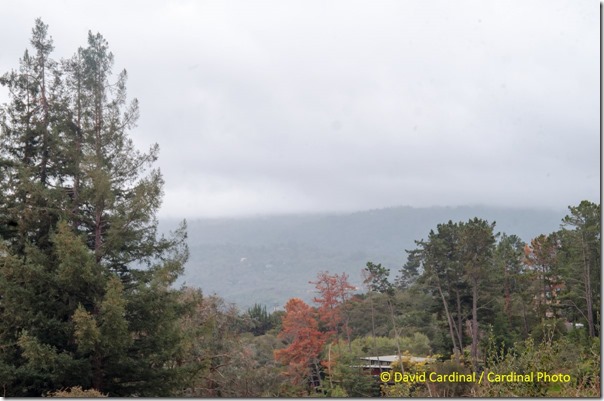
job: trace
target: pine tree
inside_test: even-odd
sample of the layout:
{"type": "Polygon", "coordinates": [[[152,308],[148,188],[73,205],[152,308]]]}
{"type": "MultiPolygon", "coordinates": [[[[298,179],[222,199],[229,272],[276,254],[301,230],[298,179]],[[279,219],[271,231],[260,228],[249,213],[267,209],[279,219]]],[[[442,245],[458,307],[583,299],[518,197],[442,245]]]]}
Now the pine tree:
{"type": "Polygon", "coordinates": [[[493,231],[495,223],[489,223],[483,219],[474,218],[461,226],[462,228],[460,242],[460,255],[464,269],[464,276],[471,290],[472,304],[472,314],[471,333],[472,339],[471,348],[471,352],[473,367],[477,371],[478,355],[479,334],[478,303],[483,301],[481,292],[485,283],[493,273],[492,255],[494,250],[495,238],[493,231]]]}
{"type": "Polygon", "coordinates": [[[587,201],[582,201],[577,207],[569,207],[570,214],[563,218],[563,228],[560,233],[561,241],[562,267],[561,272],[564,277],[564,285],[558,288],[566,287],[561,295],[562,303],[568,307],[571,316],[577,314],[586,321],[589,337],[599,336],[599,315],[597,311],[600,304],[601,276],[601,216],[600,205],[587,201]]]}
{"type": "Polygon", "coordinates": [[[469,292],[468,286],[463,277],[463,266],[460,253],[461,223],[454,223],[450,221],[445,224],[438,224],[436,232],[431,230],[427,240],[417,241],[418,249],[409,252],[414,264],[422,263],[423,273],[417,282],[425,287],[441,305],[451,341],[453,354],[458,357],[464,347],[464,319],[469,313],[469,306],[467,301],[469,292]]]}
{"type": "Polygon", "coordinates": [[[499,341],[507,345],[512,345],[515,339],[519,338],[520,334],[529,335],[528,321],[530,306],[533,300],[527,292],[529,285],[529,275],[523,265],[525,243],[517,235],[507,235],[503,233],[496,247],[494,255],[494,264],[495,270],[490,285],[491,294],[503,295],[503,299],[495,297],[492,320],[494,324],[494,334],[499,341]]]}
{"type": "Polygon", "coordinates": [[[531,240],[531,243],[526,245],[524,250],[525,254],[525,262],[531,269],[533,280],[533,294],[536,301],[537,311],[541,318],[552,316],[553,312],[551,309],[552,302],[552,290],[555,285],[559,284],[560,278],[556,271],[559,255],[559,244],[556,232],[549,235],[542,234],[531,240]]]}
{"type": "Polygon", "coordinates": [[[453,348],[453,352],[458,358],[464,346],[464,324],[470,323],[471,352],[474,368],[477,368],[479,333],[478,311],[480,298],[484,295],[485,284],[493,275],[492,255],[494,250],[495,238],[493,231],[495,224],[475,217],[467,222],[439,224],[436,233],[431,229],[427,241],[417,241],[419,248],[411,253],[414,265],[420,260],[424,270],[420,280],[434,296],[441,301],[453,348]],[[466,319],[471,314],[471,321],[466,319]]]}

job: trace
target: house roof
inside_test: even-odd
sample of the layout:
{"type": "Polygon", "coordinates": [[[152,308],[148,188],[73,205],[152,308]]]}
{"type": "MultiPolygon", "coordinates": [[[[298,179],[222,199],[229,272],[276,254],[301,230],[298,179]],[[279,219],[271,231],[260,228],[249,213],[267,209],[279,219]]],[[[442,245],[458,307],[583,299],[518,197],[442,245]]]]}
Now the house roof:
{"type": "MultiPolygon", "coordinates": [[[[382,356],[377,356],[363,357],[359,359],[364,360],[371,362],[375,362],[377,361],[382,362],[386,362],[390,364],[398,360],[398,355],[386,355],[382,356]]],[[[407,356],[403,355],[403,358],[409,358],[409,361],[414,363],[429,362],[434,361],[434,358],[423,357],[407,356]]]]}

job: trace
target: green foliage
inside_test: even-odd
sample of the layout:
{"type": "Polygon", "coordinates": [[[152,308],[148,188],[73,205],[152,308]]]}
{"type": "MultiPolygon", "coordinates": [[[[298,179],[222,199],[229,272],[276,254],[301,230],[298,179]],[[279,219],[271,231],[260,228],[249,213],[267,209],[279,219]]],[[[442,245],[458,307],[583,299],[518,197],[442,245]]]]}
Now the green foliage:
{"type": "Polygon", "coordinates": [[[362,370],[358,365],[359,360],[353,357],[349,354],[344,353],[338,357],[338,361],[331,370],[331,375],[323,382],[326,387],[328,382],[331,386],[326,389],[326,395],[330,397],[370,397],[375,393],[376,379],[367,372],[362,370]]]}
{"type": "Polygon", "coordinates": [[[187,316],[186,320],[192,319],[187,324],[186,332],[194,333],[194,337],[186,338],[189,347],[183,355],[183,363],[192,374],[185,387],[178,395],[200,397],[255,397],[262,396],[271,397],[282,396],[287,380],[281,373],[281,366],[275,361],[274,352],[284,347],[283,342],[272,334],[267,334],[256,336],[251,333],[240,332],[245,328],[245,316],[241,318],[235,309],[228,306],[220,299],[215,297],[197,298],[196,313],[187,316]]]}
{"type": "Polygon", "coordinates": [[[390,298],[387,294],[372,293],[354,297],[347,305],[349,320],[349,326],[351,330],[351,338],[356,338],[370,336],[380,337],[393,336],[394,332],[392,324],[391,310],[388,305],[388,301],[392,303],[399,334],[403,336],[411,336],[418,331],[427,335],[432,345],[440,352],[445,351],[441,345],[443,341],[440,332],[440,328],[434,312],[434,300],[428,295],[414,287],[404,291],[395,291],[394,296],[390,298]]]}
{"type": "Polygon", "coordinates": [[[365,277],[364,282],[368,287],[370,291],[392,295],[394,292],[394,288],[392,284],[388,281],[388,277],[391,271],[380,264],[375,264],[371,262],[367,262],[365,269],[362,271],[365,277]]]}
{"type": "MultiPolygon", "coordinates": [[[[399,383],[383,383],[381,387],[384,396],[389,397],[425,397],[431,395],[430,390],[430,384],[427,382],[403,382],[399,383]]],[[[395,361],[391,364],[392,368],[392,372],[402,373],[403,368],[406,375],[422,375],[432,370],[432,366],[435,362],[431,362],[414,360],[408,351],[401,355],[401,358],[395,361]]]]}
{"type": "MultiPolygon", "coordinates": [[[[46,25],[38,19],[32,31],[31,50],[24,53],[17,69],[0,76],[0,84],[9,90],[9,101],[0,110],[0,385],[4,396],[160,396],[233,397],[315,395],[365,397],[375,393],[376,381],[358,365],[358,357],[407,353],[402,362],[406,371],[468,372],[470,361],[476,372],[481,357],[487,370],[500,373],[542,371],[570,374],[571,383],[488,383],[479,387],[461,383],[382,386],[387,396],[600,396],[599,312],[601,279],[600,206],[586,201],[570,209],[559,232],[536,237],[529,246],[513,235],[503,235],[495,246],[494,224],[475,217],[466,222],[438,224],[409,256],[394,287],[388,280],[390,269],[368,261],[365,270],[369,293],[352,297],[347,275],[321,274],[316,282],[318,311],[298,300],[289,304],[287,313],[270,313],[258,303],[242,314],[216,296],[204,297],[199,290],[172,288],[188,258],[186,223],[167,237],[157,235],[156,213],[161,203],[163,179],[153,165],[159,153],[155,144],[146,152],[137,151],[127,134],[138,118],[138,101],[126,102],[126,71],[113,75],[114,59],[103,36],[89,33],[87,46],[76,51],[72,58],[58,62],[51,58],[53,44],[46,25]],[[454,359],[425,365],[411,362],[410,356],[454,350],[454,359]],[[566,332],[566,323],[583,323],[587,327],[566,332]]],[[[319,247],[287,245],[260,263],[263,273],[281,275],[291,281],[290,259],[304,260],[309,272],[320,263],[307,254],[319,247]]],[[[338,236],[348,250],[355,249],[354,257],[329,259],[347,268],[368,257],[350,237],[338,236]]],[[[222,276],[237,281],[233,267],[222,276]]],[[[263,281],[254,264],[253,279],[263,281]]]]}
{"type": "Polygon", "coordinates": [[[411,353],[414,355],[427,355],[431,354],[431,348],[430,343],[428,338],[425,334],[415,332],[412,337],[401,337],[401,350],[403,350],[411,353]]]}
{"type": "Polygon", "coordinates": [[[508,382],[485,382],[483,386],[477,388],[477,395],[481,397],[527,397],[560,396],[600,396],[600,353],[598,347],[583,347],[564,337],[557,340],[551,340],[552,335],[548,335],[546,340],[540,343],[536,343],[531,339],[516,344],[514,348],[507,351],[493,352],[489,354],[490,366],[488,371],[498,374],[508,374],[512,372],[519,374],[529,374],[533,372],[535,379],[527,382],[518,381],[508,382]],[[546,372],[552,374],[568,374],[571,380],[567,382],[560,382],[554,383],[536,379],[537,372],[546,372]]]}
{"type": "Polygon", "coordinates": [[[387,303],[388,296],[384,294],[374,293],[370,293],[360,296],[356,296],[351,300],[347,306],[349,321],[349,326],[351,329],[351,335],[353,338],[357,337],[374,335],[377,336],[387,336],[391,329],[391,322],[389,314],[389,310],[387,303]]]}
{"type": "Polygon", "coordinates": [[[180,295],[180,303],[184,306],[186,311],[180,320],[180,330],[184,336],[182,349],[177,362],[187,374],[180,390],[173,395],[199,397],[230,397],[279,396],[279,388],[284,381],[274,360],[274,351],[282,347],[282,343],[272,334],[255,336],[251,333],[241,333],[246,327],[246,316],[241,317],[233,307],[225,304],[223,300],[215,296],[204,297],[199,290],[184,288],[180,295]]]}
{"type": "MultiPolygon", "coordinates": [[[[360,357],[365,356],[392,355],[397,353],[397,339],[388,337],[377,337],[367,336],[356,338],[346,347],[350,349],[352,354],[360,357]]],[[[408,337],[406,336],[399,337],[398,341],[400,346],[401,352],[407,352],[416,356],[422,356],[429,355],[431,351],[430,343],[428,338],[425,334],[417,332],[408,337]]]]}
{"type": "Polygon", "coordinates": [[[268,355],[261,349],[257,347],[257,343],[253,340],[248,343],[245,338],[241,338],[234,346],[232,350],[228,365],[224,367],[222,373],[227,380],[220,381],[222,386],[220,393],[221,397],[275,397],[279,395],[278,389],[280,384],[283,383],[284,379],[275,363],[266,360],[268,355]]]}
{"type": "Polygon", "coordinates": [[[247,330],[251,331],[255,336],[264,335],[270,330],[276,328],[280,322],[279,315],[274,313],[268,313],[266,307],[255,303],[254,306],[248,309],[244,317],[247,326],[248,326],[247,330]]]}
{"type": "Polygon", "coordinates": [[[560,339],[567,331],[563,321],[559,319],[542,319],[541,323],[535,326],[531,332],[530,338],[534,340],[536,343],[549,342],[560,339]]]}
{"type": "Polygon", "coordinates": [[[101,334],[95,318],[79,304],[73,316],[73,320],[75,328],[74,334],[75,340],[78,345],[78,350],[82,353],[87,353],[94,350],[99,342],[101,334]]]}
{"type": "Polygon", "coordinates": [[[40,343],[36,338],[31,336],[25,330],[19,338],[18,343],[19,347],[21,348],[23,357],[27,360],[28,365],[44,371],[50,371],[55,367],[58,356],[55,348],[49,345],[40,343]]]}
{"type": "Polygon", "coordinates": [[[534,277],[525,269],[524,260],[524,251],[525,243],[515,235],[508,235],[503,233],[496,247],[493,261],[494,265],[493,275],[490,281],[489,289],[492,293],[500,295],[492,300],[491,314],[484,317],[485,323],[491,325],[498,342],[510,347],[515,342],[527,336],[532,328],[539,320],[538,316],[530,306],[533,301],[533,294],[530,289],[534,277]]]}
{"type": "Polygon", "coordinates": [[[424,287],[438,305],[438,311],[441,319],[443,319],[449,330],[449,336],[454,352],[459,352],[465,344],[462,317],[468,315],[471,308],[470,303],[470,286],[464,271],[464,261],[462,257],[461,243],[463,224],[450,221],[446,224],[438,224],[436,233],[431,229],[427,241],[417,241],[418,247],[412,254],[414,258],[420,260],[424,272],[418,280],[418,284],[424,287]]]}
{"type": "MultiPolygon", "coordinates": [[[[323,382],[323,389],[326,395],[331,396],[344,392],[351,397],[369,397],[379,394],[379,383],[368,371],[361,368],[361,357],[388,355],[395,355],[398,349],[397,342],[405,355],[424,356],[428,355],[430,349],[428,338],[420,333],[415,333],[409,337],[402,337],[398,339],[385,337],[364,337],[356,338],[349,343],[342,341],[325,345],[321,357],[325,375],[323,382]]],[[[406,358],[404,363],[405,369],[423,369],[423,363],[410,362],[410,358],[406,358]]],[[[391,391],[395,390],[389,387],[391,391]]]]}
{"type": "Polygon", "coordinates": [[[58,284],[70,291],[73,298],[81,299],[92,294],[97,294],[101,291],[97,286],[103,279],[100,267],[96,264],[93,256],[80,237],[79,237],[71,230],[66,221],[60,221],[58,224],[56,234],[51,236],[54,247],[55,256],[58,262],[57,272],[58,278],[58,284]]]}
{"type": "MultiPolygon", "coordinates": [[[[460,381],[458,382],[432,382],[428,384],[430,388],[428,392],[431,396],[442,397],[459,397],[472,395],[473,383],[460,381]]],[[[442,361],[431,366],[431,371],[433,371],[440,375],[448,375],[456,372],[463,375],[471,373],[471,369],[466,364],[453,360],[442,361]]]]}
{"type": "Polygon", "coordinates": [[[128,331],[128,323],[126,319],[126,301],[123,295],[123,285],[119,279],[114,276],[109,279],[106,286],[105,296],[99,307],[99,318],[100,322],[99,326],[101,337],[101,346],[106,349],[111,349],[112,353],[121,354],[131,344],[132,340],[128,331]]]}
{"type": "Polygon", "coordinates": [[[564,217],[561,231],[559,233],[561,245],[558,272],[565,277],[564,287],[559,295],[560,304],[569,320],[586,324],[590,337],[599,336],[600,324],[600,316],[598,311],[601,300],[601,216],[600,205],[583,200],[577,207],[569,207],[570,214],[564,217]]]}
{"type": "Polygon", "coordinates": [[[401,398],[405,397],[406,398],[411,396],[411,392],[410,387],[405,383],[396,383],[392,385],[384,384],[381,387],[384,397],[391,398],[401,398]]]}
{"type": "Polygon", "coordinates": [[[409,288],[418,281],[417,280],[420,276],[420,271],[422,260],[422,255],[421,250],[417,249],[412,250],[406,250],[408,255],[407,260],[400,271],[400,276],[395,277],[395,284],[398,289],[404,290],[409,288]]]}
{"type": "Polygon", "coordinates": [[[54,47],[46,25],[38,19],[32,32],[32,52],[26,51],[17,70],[2,75],[0,84],[9,89],[9,102],[0,109],[0,347],[0,384],[6,396],[38,396],[60,388],[91,387],[111,396],[139,395],[144,396],[170,395],[182,382],[181,371],[174,362],[182,346],[182,335],[177,327],[181,312],[177,292],[170,287],[181,273],[188,256],[185,223],[168,238],[157,236],[156,213],[160,205],[163,181],[158,171],[151,169],[159,150],[155,144],[146,154],[137,151],[127,134],[138,118],[137,101],[126,102],[126,73],[112,74],[113,58],[106,41],[100,34],[89,34],[87,47],[79,49],[71,60],[53,61],[50,55],[54,47]]]}
{"type": "Polygon", "coordinates": [[[396,354],[396,342],[395,338],[366,336],[367,337],[361,337],[355,338],[350,344],[353,354],[358,356],[387,355],[396,354]]]}

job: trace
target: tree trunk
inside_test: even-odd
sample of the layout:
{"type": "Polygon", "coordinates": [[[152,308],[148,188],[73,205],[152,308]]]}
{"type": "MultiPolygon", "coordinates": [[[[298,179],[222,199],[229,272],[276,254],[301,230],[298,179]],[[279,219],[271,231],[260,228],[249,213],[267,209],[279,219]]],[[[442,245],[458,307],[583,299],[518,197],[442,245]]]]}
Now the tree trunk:
{"type": "Polygon", "coordinates": [[[445,311],[447,317],[447,321],[449,326],[451,338],[453,343],[453,353],[459,361],[459,355],[461,350],[458,346],[456,342],[456,337],[454,333],[454,322],[452,317],[449,312],[447,303],[441,288],[439,281],[437,279],[437,287],[442,300],[445,311]]]}
{"type": "Polygon", "coordinates": [[[92,382],[93,388],[99,391],[102,391],[102,361],[98,349],[92,357],[93,367],[93,375],[92,382]]]}
{"type": "Polygon", "coordinates": [[[478,290],[478,283],[473,279],[472,298],[472,343],[471,350],[472,362],[474,371],[477,371],[478,343],[478,323],[477,312],[478,290]]]}
{"type": "Polygon", "coordinates": [[[42,59],[41,62],[41,92],[40,97],[42,105],[43,113],[42,143],[42,157],[40,169],[40,180],[44,187],[46,186],[47,178],[47,168],[49,155],[48,146],[48,140],[49,108],[47,100],[46,92],[45,73],[45,69],[44,64],[46,60],[42,59]]]}
{"type": "Polygon", "coordinates": [[[101,254],[102,238],[101,234],[102,220],[102,206],[98,205],[96,209],[95,214],[95,252],[96,262],[99,262],[101,258],[101,254]]]}
{"type": "Polygon", "coordinates": [[[510,291],[509,274],[507,264],[504,264],[504,312],[507,316],[508,322],[511,326],[512,321],[511,314],[511,296],[510,291]]]}
{"type": "Polygon", "coordinates": [[[591,279],[589,262],[586,255],[584,238],[582,233],[581,235],[581,245],[583,260],[584,270],[584,283],[587,312],[588,325],[589,333],[590,337],[595,337],[595,330],[593,318],[593,301],[591,285],[591,279]]]}
{"type": "MultiPolygon", "coordinates": [[[[73,221],[73,228],[77,231],[80,223],[79,218],[79,193],[80,185],[80,164],[82,153],[82,83],[80,78],[79,69],[78,72],[77,77],[76,102],[76,118],[74,134],[75,134],[75,145],[76,153],[74,159],[74,167],[73,200],[72,214],[74,215],[73,221]]],[[[73,68],[80,68],[80,60],[78,56],[77,65],[73,68]]]]}
{"type": "Polygon", "coordinates": [[[463,348],[463,331],[462,326],[463,328],[462,317],[463,319],[461,308],[461,298],[459,292],[460,291],[456,291],[456,296],[458,320],[457,326],[455,327],[457,335],[458,335],[458,343],[460,351],[460,353],[463,348]]]}
{"type": "Polygon", "coordinates": [[[403,363],[402,358],[402,356],[399,341],[399,334],[396,326],[393,307],[391,302],[389,298],[388,303],[391,314],[391,317],[395,333],[395,337],[398,355],[400,363],[401,370],[401,374],[405,372],[403,363]]]}

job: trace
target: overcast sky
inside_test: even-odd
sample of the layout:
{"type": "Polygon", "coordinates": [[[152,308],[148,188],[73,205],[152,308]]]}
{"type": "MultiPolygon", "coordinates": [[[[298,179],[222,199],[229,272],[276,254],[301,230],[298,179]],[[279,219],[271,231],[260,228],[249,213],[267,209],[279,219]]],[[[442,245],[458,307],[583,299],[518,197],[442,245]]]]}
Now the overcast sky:
{"type": "MultiPolygon", "coordinates": [[[[103,34],[115,56],[115,72],[125,68],[129,72],[128,93],[140,101],[141,117],[132,137],[142,150],[157,141],[161,150],[159,164],[166,182],[161,217],[230,216],[291,212],[350,211],[394,206],[485,205],[563,209],[584,199],[599,202],[600,187],[599,72],[599,3],[595,1],[480,0],[476,1],[329,1],[253,1],[27,1],[1,0],[0,5],[0,73],[15,68],[28,43],[35,18],[42,17],[55,41],[55,59],[71,56],[79,46],[85,46],[88,29],[103,34]]],[[[7,100],[6,88],[0,88],[0,103],[7,100]]]]}

